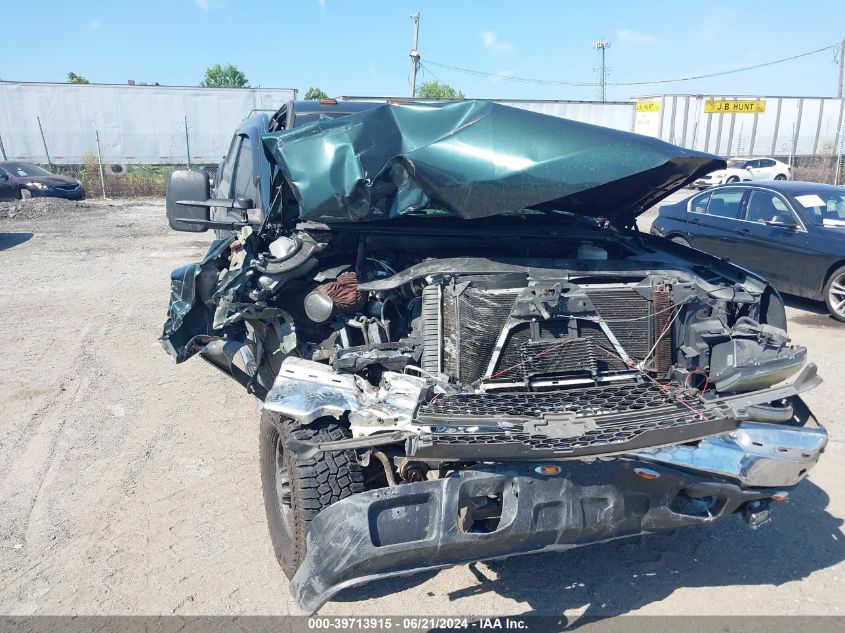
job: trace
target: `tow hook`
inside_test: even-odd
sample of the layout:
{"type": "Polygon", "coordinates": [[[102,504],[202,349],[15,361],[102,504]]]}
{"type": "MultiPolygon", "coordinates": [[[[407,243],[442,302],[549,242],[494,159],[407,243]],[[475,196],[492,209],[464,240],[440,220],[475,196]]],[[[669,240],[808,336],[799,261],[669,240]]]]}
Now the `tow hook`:
{"type": "Polygon", "coordinates": [[[770,502],[767,500],[756,500],[745,503],[742,512],[743,519],[751,529],[756,529],[766,524],[771,521],[771,513],[770,502]]]}

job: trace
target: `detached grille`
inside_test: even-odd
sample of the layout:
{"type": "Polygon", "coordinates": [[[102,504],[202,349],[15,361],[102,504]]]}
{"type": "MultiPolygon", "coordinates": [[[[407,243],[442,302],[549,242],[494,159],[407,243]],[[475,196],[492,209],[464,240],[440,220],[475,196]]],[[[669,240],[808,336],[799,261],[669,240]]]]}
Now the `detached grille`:
{"type": "Polygon", "coordinates": [[[534,459],[545,453],[552,455],[584,455],[612,452],[644,446],[689,441],[714,433],[727,431],[737,426],[726,408],[707,405],[698,400],[681,398],[648,382],[601,387],[536,393],[460,394],[422,405],[418,414],[418,424],[433,427],[433,432],[419,441],[414,454],[419,457],[467,459],[479,458],[534,459]],[[549,415],[572,413],[575,421],[589,419],[590,426],[584,426],[584,433],[565,437],[526,431],[523,425],[549,415]]]}
{"type": "Polygon", "coordinates": [[[455,422],[457,416],[480,417],[487,416],[540,417],[550,413],[573,412],[580,417],[639,411],[670,405],[688,411],[674,396],[652,383],[629,383],[617,385],[532,393],[520,392],[473,394],[458,394],[422,404],[417,417],[421,424],[437,424],[455,422]]]}

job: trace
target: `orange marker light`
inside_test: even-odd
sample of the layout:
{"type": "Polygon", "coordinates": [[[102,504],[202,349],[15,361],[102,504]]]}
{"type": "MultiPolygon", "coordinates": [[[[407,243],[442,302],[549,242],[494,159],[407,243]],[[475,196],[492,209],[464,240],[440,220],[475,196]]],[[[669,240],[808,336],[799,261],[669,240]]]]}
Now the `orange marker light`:
{"type": "Polygon", "coordinates": [[[788,497],[788,492],[783,491],[785,492],[778,492],[772,495],[772,499],[775,501],[780,502],[786,501],[788,497]]]}
{"type": "Polygon", "coordinates": [[[657,479],[660,475],[659,473],[653,470],[646,468],[635,468],[634,473],[644,479],[648,480],[652,480],[657,479]]]}
{"type": "Polygon", "coordinates": [[[534,468],[536,473],[544,475],[558,475],[561,471],[561,467],[556,465],[541,465],[534,468]]]}
{"type": "Polygon", "coordinates": [[[325,99],[320,99],[319,103],[322,105],[337,105],[337,100],[332,98],[327,98],[325,99]]]}

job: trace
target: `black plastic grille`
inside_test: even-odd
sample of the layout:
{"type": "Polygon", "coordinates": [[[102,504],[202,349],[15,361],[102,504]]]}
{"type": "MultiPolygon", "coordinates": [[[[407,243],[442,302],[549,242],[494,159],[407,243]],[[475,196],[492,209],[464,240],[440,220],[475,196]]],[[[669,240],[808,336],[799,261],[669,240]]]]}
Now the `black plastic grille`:
{"type": "Polygon", "coordinates": [[[436,400],[433,404],[422,404],[418,416],[418,423],[432,427],[430,453],[436,456],[441,448],[457,457],[464,450],[481,450],[480,454],[516,457],[520,452],[551,451],[558,453],[583,452],[587,454],[619,450],[625,445],[635,444],[643,434],[663,434],[654,444],[684,441],[692,437],[721,431],[736,426],[727,411],[717,407],[706,406],[697,399],[688,399],[649,382],[592,388],[532,393],[463,394],[436,400]],[[549,414],[571,412],[575,419],[589,417],[596,426],[575,437],[558,437],[526,432],[520,423],[549,414]],[[513,425],[513,430],[493,430],[501,421],[513,425]],[[709,426],[707,433],[699,432],[702,425],[709,426]],[[477,431],[467,431],[474,425],[477,431]]]}
{"type": "MultiPolygon", "coordinates": [[[[459,394],[437,399],[432,403],[421,404],[418,415],[420,423],[435,416],[490,416],[539,417],[549,413],[573,412],[578,416],[588,416],[648,410],[669,405],[685,410],[672,393],[665,391],[653,383],[640,382],[596,387],[540,392],[519,392],[468,394],[459,394]]],[[[695,406],[693,401],[689,401],[690,406],[695,406]]]]}

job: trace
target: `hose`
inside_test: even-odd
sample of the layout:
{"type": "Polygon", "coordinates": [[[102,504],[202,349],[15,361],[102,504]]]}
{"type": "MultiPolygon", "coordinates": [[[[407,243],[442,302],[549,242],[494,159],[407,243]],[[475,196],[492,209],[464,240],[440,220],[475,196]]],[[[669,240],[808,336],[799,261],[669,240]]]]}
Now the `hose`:
{"type": "Polygon", "coordinates": [[[376,450],[372,451],[372,453],[383,465],[389,487],[396,487],[396,482],[389,459],[382,451],[376,450]]]}

